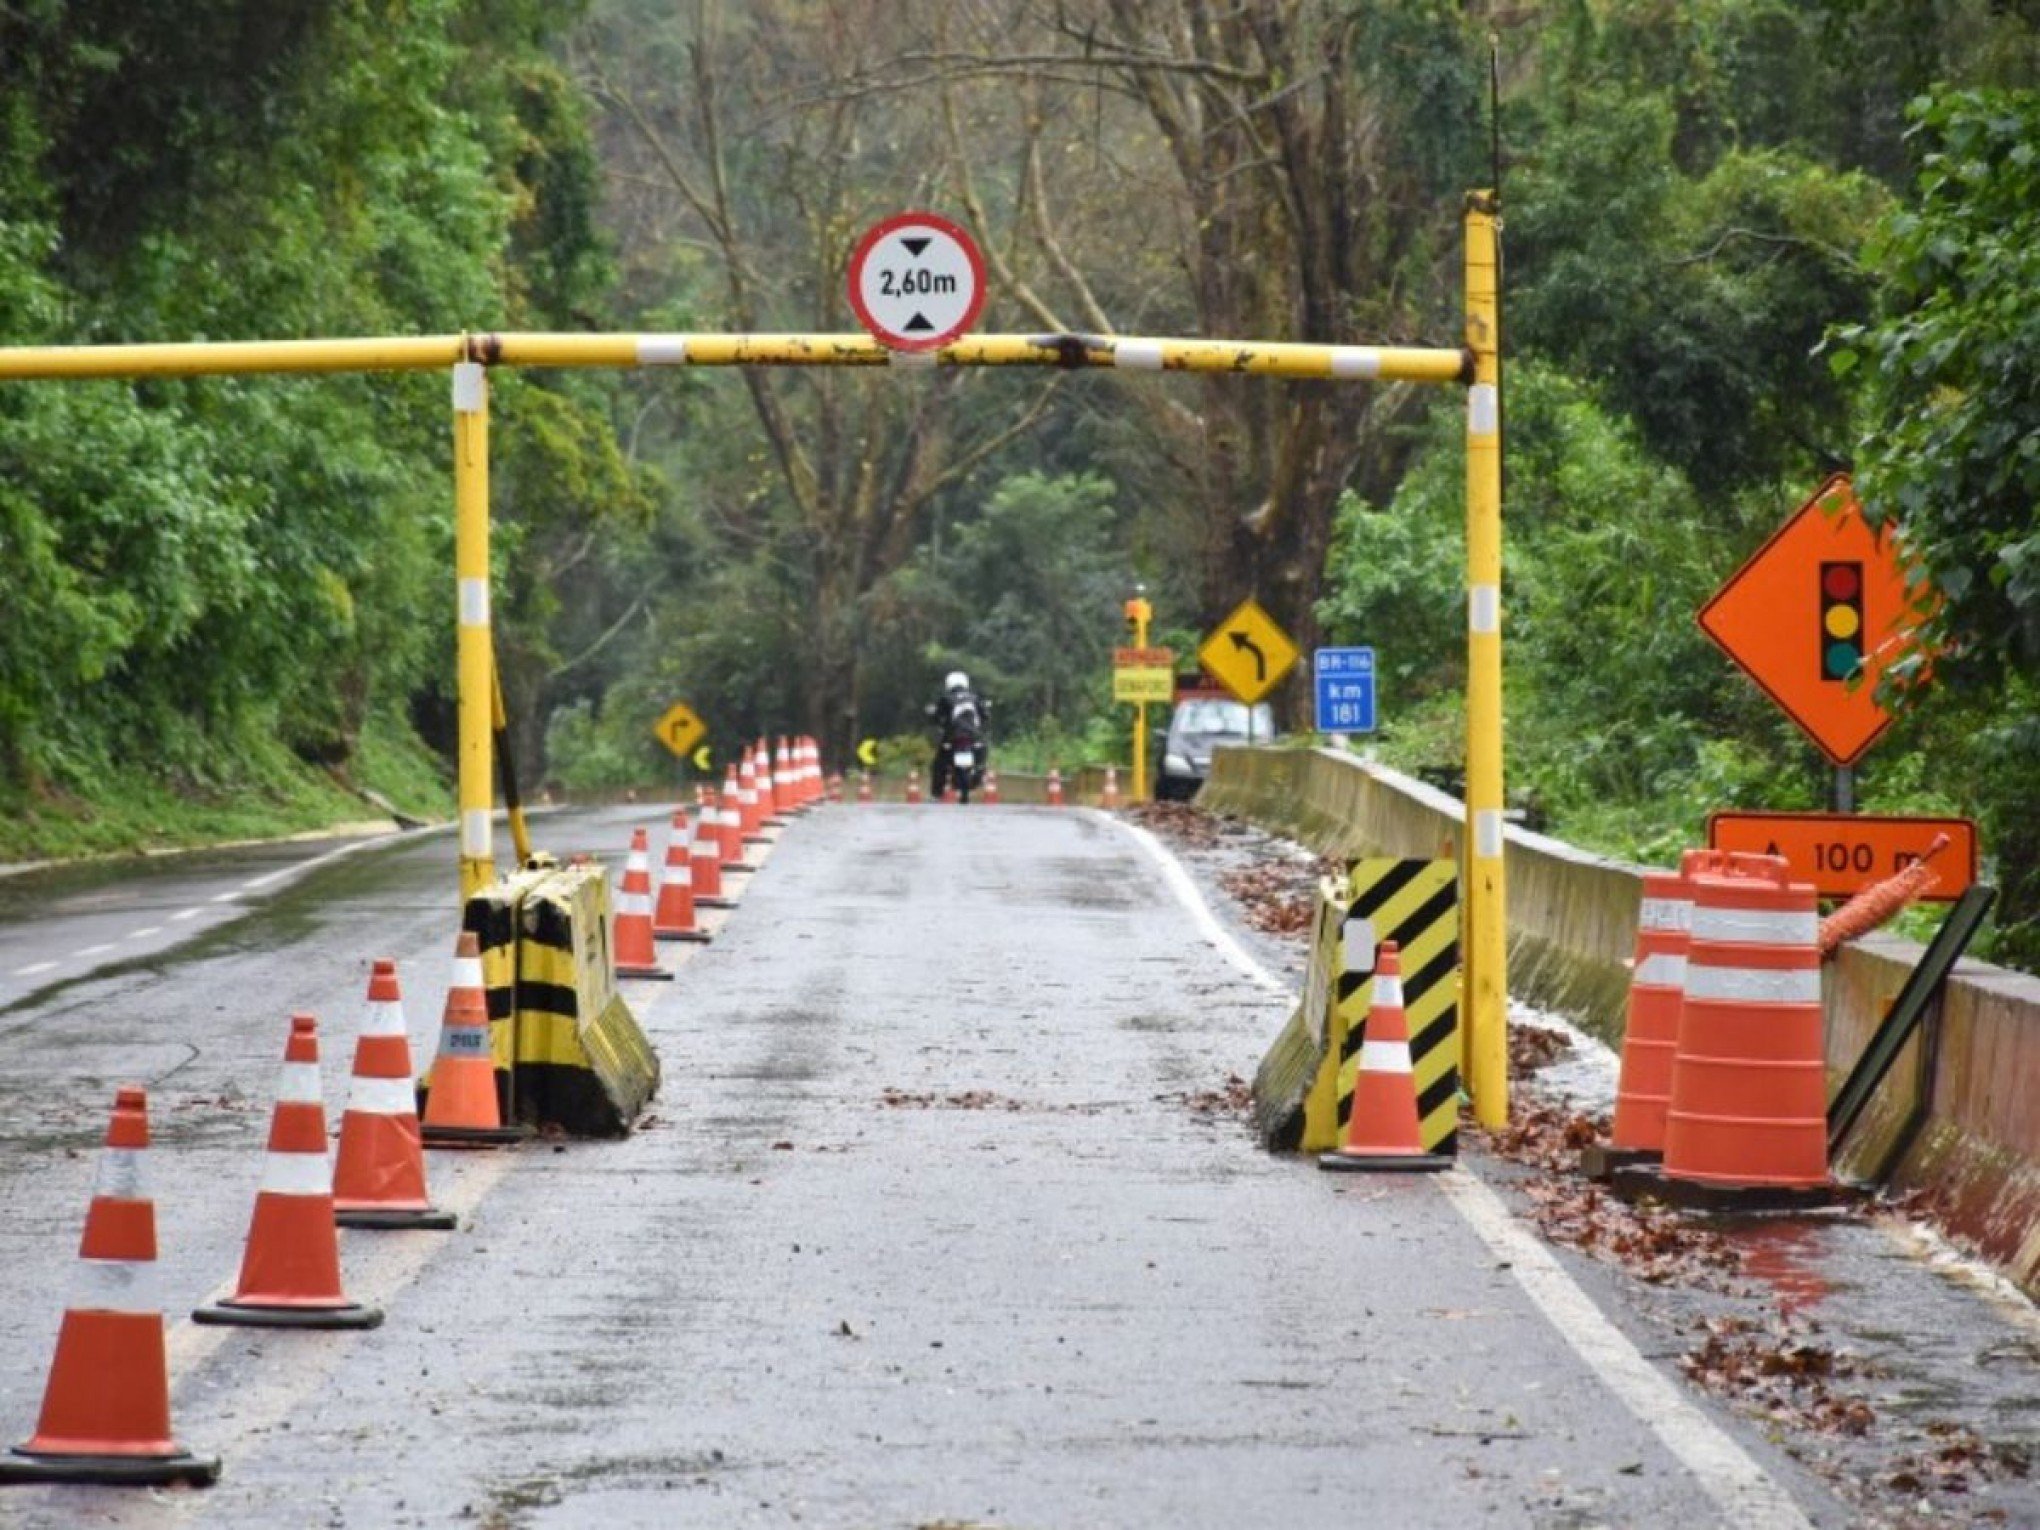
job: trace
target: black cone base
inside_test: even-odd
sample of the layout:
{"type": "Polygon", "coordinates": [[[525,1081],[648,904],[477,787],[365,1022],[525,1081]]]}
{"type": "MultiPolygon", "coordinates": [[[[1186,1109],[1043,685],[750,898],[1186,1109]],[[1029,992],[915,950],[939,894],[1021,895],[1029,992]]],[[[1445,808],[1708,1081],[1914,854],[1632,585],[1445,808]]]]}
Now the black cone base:
{"type": "Polygon", "coordinates": [[[62,1483],[159,1486],[181,1483],[196,1487],[211,1486],[220,1474],[220,1458],[198,1456],[183,1452],[167,1456],[112,1456],[30,1452],[19,1447],[0,1458],[0,1484],[62,1483]]]}
{"type": "Polygon", "coordinates": [[[513,1145],[529,1139],[533,1134],[529,1128],[519,1126],[491,1128],[425,1124],[421,1128],[421,1138],[425,1146],[456,1148],[475,1148],[513,1145]]]}
{"type": "Polygon", "coordinates": [[[457,1226],[457,1218],[453,1213],[435,1208],[413,1209],[366,1207],[336,1208],[335,1224],[343,1227],[386,1230],[418,1229],[427,1230],[451,1230],[457,1226]]]}
{"type": "Polygon", "coordinates": [[[698,930],[678,931],[662,931],[654,929],[654,940],[708,943],[712,938],[707,932],[698,930]]]}
{"type": "Polygon", "coordinates": [[[310,1308],[262,1305],[228,1300],[195,1309],[191,1317],[198,1324],[274,1328],[333,1329],[370,1329],[380,1326],[384,1315],[380,1308],[351,1303],[342,1306],[310,1308]]]}
{"type": "Polygon", "coordinates": [[[1352,1153],[1342,1149],[1322,1153],[1317,1160],[1319,1169],[1332,1172],[1433,1172],[1452,1167],[1454,1160],[1448,1157],[1425,1153],[1352,1153]]]}

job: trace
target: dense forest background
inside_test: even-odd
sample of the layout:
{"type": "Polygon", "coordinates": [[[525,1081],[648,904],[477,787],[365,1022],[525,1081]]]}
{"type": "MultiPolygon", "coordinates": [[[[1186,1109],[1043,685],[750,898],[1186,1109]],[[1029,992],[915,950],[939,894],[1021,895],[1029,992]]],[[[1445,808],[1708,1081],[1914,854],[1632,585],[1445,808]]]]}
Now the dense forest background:
{"type": "MultiPolygon", "coordinates": [[[[1938,590],[1924,663],[1895,676],[1897,722],[1858,772],[1862,808],[1974,814],[2003,899],[1990,951],[2040,970],[2040,96],[2040,4],[2032,0],[1268,0],[1223,8],[1198,0],[184,0],[0,0],[0,341],[11,344],[537,329],[850,330],[843,264],[863,227],[908,205],[942,209],[977,233],[992,272],[981,328],[1458,344],[1462,194],[1500,179],[1505,225],[1507,744],[1511,792],[1564,838],[1652,863],[1697,840],[1712,807],[1822,807],[1831,775],[1814,749],[1696,630],[1697,607],[1830,470],[1852,469],[1871,514],[1894,521],[1938,590]]],[[[499,656],[522,776],[580,790],[671,780],[650,720],[685,698],[727,744],[759,732],[812,731],[837,760],[858,737],[911,735],[936,676],[962,666],[998,701],[1006,758],[1071,764],[1124,750],[1107,671],[1122,600],[1140,580],[1179,650],[1250,592],[1300,641],[1371,642],[1381,659],[1386,758],[1448,776],[1462,755],[1463,402],[1449,391],[1077,373],[668,372],[497,375],[493,483],[499,656]]],[[[0,856],[22,857],[262,831],[359,812],[357,793],[442,812],[452,716],[451,492],[446,378],[396,377],[0,386],[0,856]]]]}

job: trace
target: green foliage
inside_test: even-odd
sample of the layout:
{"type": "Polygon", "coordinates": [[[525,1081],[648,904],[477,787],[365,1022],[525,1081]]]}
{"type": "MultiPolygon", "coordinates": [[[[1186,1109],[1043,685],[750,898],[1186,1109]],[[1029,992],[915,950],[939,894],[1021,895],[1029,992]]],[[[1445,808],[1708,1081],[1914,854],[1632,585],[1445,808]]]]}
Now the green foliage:
{"type": "Polygon", "coordinates": [[[1926,686],[1989,703],[1965,743],[1993,772],[1988,824],[2004,863],[2006,942],[2032,960],[2040,955],[2040,723],[2033,677],[2040,669],[2040,356],[2040,102],[2040,92],[1956,91],[1920,100],[1913,108],[1919,175],[1916,201],[1888,216],[1871,253],[1884,279],[1876,320],[1840,330],[1830,364],[1838,376],[1860,379],[1866,428],[1858,450],[1857,483],[1869,516],[1894,522],[1932,597],[1922,593],[1925,660],[1899,668],[1893,688],[1901,694],[1926,686]]]}

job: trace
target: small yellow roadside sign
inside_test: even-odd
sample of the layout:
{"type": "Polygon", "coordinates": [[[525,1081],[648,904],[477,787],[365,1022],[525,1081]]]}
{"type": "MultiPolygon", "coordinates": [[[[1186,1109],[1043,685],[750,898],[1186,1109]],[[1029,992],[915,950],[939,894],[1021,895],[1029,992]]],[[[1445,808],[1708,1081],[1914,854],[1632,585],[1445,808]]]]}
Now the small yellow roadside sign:
{"type": "Polygon", "coordinates": [[[1168,703],[1174,697],[1174,650],[1164,647],[1115,647],[1113,700],[1122,703],[1168,703]]]}
{"type": "Polygon", "coordinates": [[[877,762],[877,744],[875,739],[865,738],[857,745],[856,755],[861,764],[867,768],[875,766],[877,762]]]}
{"type": "Polygon", "coordinates": [[[1166,703],[1174,698],[1174,673],[1172,668],[1138,667],[1116,667],[1113,672],[1114,685],[1113,698],[1116,703],[1166,703]]]}
{"type": "Polygon", "coordinates": [[[1269,694],[1295,664],[1301,654],[1291,639],[1252,598],[1246,599],[1210,633],[1197,652],[1201,665],[1238,699],[1251,705],[1269,694]]]}
{"type": "Polygon", "coordinates": [[[683,702],[672,705],[654,724],[654,731],[662,743],[677,757],[686,759],[703,740],[707,732],[707,726],[691,707],[683,702]]]}

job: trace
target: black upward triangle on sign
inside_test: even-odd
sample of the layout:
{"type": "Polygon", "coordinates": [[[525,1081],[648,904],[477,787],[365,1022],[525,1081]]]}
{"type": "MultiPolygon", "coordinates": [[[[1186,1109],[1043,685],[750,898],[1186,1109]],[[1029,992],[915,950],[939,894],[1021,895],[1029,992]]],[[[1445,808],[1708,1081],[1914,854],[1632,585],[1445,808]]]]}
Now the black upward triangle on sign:
{"type": "Polygon", "coordinates": [[[916,238],[903,236],[901,241],[911,256],[918,258],[933,240],[927,237],[916,238]]]}
{"type": "Polygon", "coordinates": [[[903,326],[903,332],[909,333],[930,331],[935,327],[924,315],[917,311],[903,326]]]}

